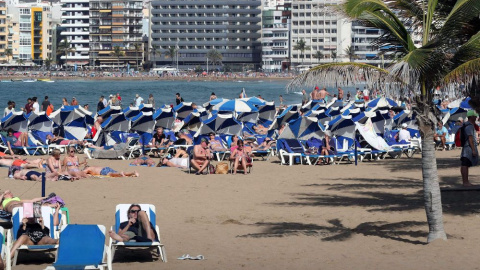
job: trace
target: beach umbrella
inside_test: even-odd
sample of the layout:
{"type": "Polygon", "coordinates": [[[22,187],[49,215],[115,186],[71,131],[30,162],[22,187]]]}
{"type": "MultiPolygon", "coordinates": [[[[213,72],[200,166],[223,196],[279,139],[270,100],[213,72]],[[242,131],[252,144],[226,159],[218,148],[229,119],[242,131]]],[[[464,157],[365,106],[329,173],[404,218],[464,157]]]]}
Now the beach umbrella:
{"type": "Polygon", "coordinates": [[[343,111],[342,115],[346,116],[347,115],[351,115],[353,119],[354,118],[363,112],[361,110],[360,108],[351,108],[349,109],[348,109],[344,111],[343,111]]]}
{"type": "Polygon", "coordinates": [[[469,110],[459,107],[458,107],[450,110],[450,116],[448,119],[448,121],[456,121],[460,119],[460,118],[465,119],[467,115],[467,111],[469,110]]]}
{"type": "Polygon", "coordinates": [[[194,111],[194,109],[192,106],[192,102],[183,102],[173,108],[173,110],[176,114],[176,118],[180,120],[182,120],[186,118],[190,113],[194,111]]]}
{"type": "Polygon", "coordinates": [[[102,116],[103,120],[104,119],[108,118],[111,114],[117,114],[122,112],[122,110],[120,106],[117,106],[109,105],[97,113],[98,116],[102,116]]]}
{"type": "Polygon", "coordinates": [[[354,124],[357,131],[358,130],[360,134],[369,145],[374,149],[383,151],[388,150],[390,148],[386,142],[382,137],[378,136],[374,129],[373,125],[370,119],[366,119],[368,120],[363,124],[358,122],[354,124]]]}
{"type": "Polygon", "coordinates": [[[328,127],[327,129],[331,131],[333,135],[346,137],[349,138],[354,139],[355,137],[355,124],[350,115],[348,116],[339,115],[331,121],[329,122],[328,127]]]}
{"type": "Polygon", "coordinates": [[[87,122],[91,122],[93,119],[88,111],[79,108],[79,106],[63,106],[63,107],[51,113],[49,117],[59,129],[59,135],[67,139],[72,140],[83,140],[88,132],[87,122]]]}
{"type": "Polygon", "coordinates": [[[279,139],[292,139],[307,140],[311,138],[323,139],[324,135],[325,127],[320,123],[319,123],[317,118],[313,117],[301,117],[289,123],[285,128],[278,138],[279,139]]]}
{"type": "Polygon", "coordinates": [[[10,129],[10,128],[16,132],[26,132],[28,127],[28,123],[26,115],[21,111],[17,112],[11,112],[0,120],[1,124],[2,130],[6,130],[10,129]]]}
{"type": "Polygon", "coordinates": [[[374,129],[377,134],[383,134],[385,130],[385,127],[386,121],[383,115],[378,111],[367,111],[361,113],[353,119],[354,122],[364,124],[369,120],[370,120],[374,129]]]}
{"type": "Polygon", "coordinates": [[[172,108],[160,108],[154,113],[153,118],[154,118],[156,122],[155,127],[162,127],[168,129],[172,129],[173,126],[175,122],[175,119],[174,114],[172,108]]]}
{"type": "Polygon", "coordinates": [[[151,113],[155,112],[155,109],[154,109],[152,104],[148,104],[144,103],[139,106],[139,110],[142,112],[153,112],[151,113]]]}
{"type": "Polygon", "coordinates": [[[131,120],[131,125],[130,129],[140,134],[147,133],[152,134],[154,130],[155,124],[155,120],[153,117],[153,113],[151,112],[140,112],[138,115],[131,120]]]}
{"type": "Polygon", "coordinates": [[[400,128],[403,123],[407,123],[407,128],[412,129],[418,130],[418,126],[416,122],[416,113],[412,111],[406,110],[404,110],[397,114],[393,117],[394,125],[398,128],[400,128]]]}
{"type": "Polygon", "coordinates": [[[256,106],[260,106],[265,105],[266,101],[262,99],[255,97],[251,97],[249,98],[241,98],[240,100],[244,101],[248,103],[256,106]]]}
{"type": "Polygon", "coordinates": [[[183,121],[183,123],[181,129],[186,129],[192,131],[198,131],[202,123],[200,116],[200,113],[196,112],[191,112],[183,121]]]}
{"type": "Polygon", "coordinates": [[[335,98],[325,106],[328,108],[333,107],[337,107],[341,110],[345,106],[342,100],[339,100],[335,98]]]}
{"type": "Polygon", "coordinates": [[[460,103],[459,107],[467,110],[471,110],[472,108],[469,103],[469,102],[471,98],[469,97],[468,97],[460,103]]]}
{"type": "Polygon", "coordinates": [[[213,110],[219,111],[232,112],[240,113],[243,112],[247,112],[258,111],[258,109],[254,106],[244,101],[239,99],[234,99],[236,100],[231,100],[223,102],[218,104],[213,107],[213,110]]]}
{"type": "Polygon", "coordinates": [[[126,114],[120,113],[116,113],[118,114],[113,114],[108,117],[101,125],[103,131],[115,131],[128,132],[130,128],[130,124],[128,120],[125,115],[126,114]]]}
{"type": "Polygon", "coordinates": [[[274,102],[266,102],[265,105],[259,107],[259,109],[258,122],[264,126],[270,126],[274,120],[277,112],[275,107],[274,102]]]}
{"type": "Polygon", "coordinates": [[[283,125],[291,121],[299,118],[300,116],[300,114],[295,110],[291,110],[291,107],[293,107],[293,106],[289,106],[279,115],[276,117],[273,123],[270,127],[269,129],[277,129],[281,127],[283,125]]]}
{"type": "Polygon", "coordinates": [[[46,115],[46,112],[38,112],[40,113],[31,112],[28,116],[28,129],[31,130],[35,130],[43,132],[51,132],[53,127],[53,123],[51,119],[46,115]]]}
{"type": "Polygon", "coordinates": [[[137,107],[129,107],[125,109],[124,108],[123,113],[127,119],[131,119],[137,116],[140,112],[139,108],[137,107]]]}
{"type": "Polygon", "coordinates": [[[217,105],[217,104],[225,102],[229,100],[230,99],[218,98],[216,99],[210,100],[210,101],[203,104],[203,107],[207,110],[211,110],[213,106],[217,105]]]}
{"type": "Polygon", "coordinates": [[[318,110],[322,107],[326,107],[326,105],[325,103],[318,100],[311,100],[304,105],[301,108],[302,111],[317,110],[318,110]]]}
{"type": "Polygon", "coordinates": [[[329,107],[326,112],[327,115],[333,118],[341,114],[340,108],[338,107],[329,107]]]}
{"type": "Polygon", "coordinates": [[[239,121],[243,123],[249,123],[256,124],[258,120],[259,116],[259,112],[246,112],[238,114],[237,119],[239,121]]]}
{"type": "Polygon", "coordinates": [[[205,108],[198,108],[194,110],[194,112],[199,114],[200,120],[203,121],[207,120],[211,115],[209,114],[209,110],[208,112],[205,108]]]}
{"type": "Polygon", "coordinates": [[[236,135],[240,136],[242,133],[242,129],[243,127],[241,123],[233,117],[233,114],[216,114],[202,123],[194,137],[208,134],[212,132],[224,135],[236,135]]]}
{"type": "Polygon", "coordinates": [[[379,108],[386,108],[397,107],[398,105],[396,102],[391,99],[383,97],[375,99],[374,99],[369,102],[368,101],[367,107],[371,109],[371,110],[375,110],[379,108]]]}

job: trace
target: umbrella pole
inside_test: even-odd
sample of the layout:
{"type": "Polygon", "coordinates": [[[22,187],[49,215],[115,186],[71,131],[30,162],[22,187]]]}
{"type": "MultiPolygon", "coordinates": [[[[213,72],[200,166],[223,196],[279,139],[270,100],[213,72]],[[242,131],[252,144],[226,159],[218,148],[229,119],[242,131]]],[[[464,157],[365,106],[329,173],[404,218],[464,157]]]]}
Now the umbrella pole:
{"type": "Polygon", "coordinates": [[[357,149],[357,144],[355,139],[354,143],[355,147],[354,149],[355,159],[355,165],[356,167],[358,163],[357,162],[358,158],[357,149]]]}
{"type": "Polygon", "coordinates": [[[46,174],[44,171],[42,174],[42,184],[41,197],[45,197],[45,193],[46,179],[46,174]]]}

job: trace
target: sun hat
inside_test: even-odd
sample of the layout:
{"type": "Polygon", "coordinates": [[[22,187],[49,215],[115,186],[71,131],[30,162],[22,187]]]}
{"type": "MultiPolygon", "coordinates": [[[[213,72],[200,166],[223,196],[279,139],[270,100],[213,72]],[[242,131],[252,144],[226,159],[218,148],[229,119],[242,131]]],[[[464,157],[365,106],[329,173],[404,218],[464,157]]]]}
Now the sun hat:
{"type": "Polygon", "coordinates": [[[475,110],[469,110],[467,113],[467,117],[471,117],[474,116],[472,117],[477,117],[479,116],[476,112],[475,110]]]}
{"type": "Polygon", "coordinates": [[[407,128],[409,126],[405,123],[403,123],[402,126],[402,128],[407,128]]]}

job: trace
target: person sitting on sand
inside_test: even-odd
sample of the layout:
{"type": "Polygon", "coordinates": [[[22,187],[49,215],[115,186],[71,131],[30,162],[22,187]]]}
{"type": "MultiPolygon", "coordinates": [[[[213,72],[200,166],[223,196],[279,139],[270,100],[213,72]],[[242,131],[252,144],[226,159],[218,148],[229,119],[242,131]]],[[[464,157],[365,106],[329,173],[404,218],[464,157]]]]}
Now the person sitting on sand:
{"type": "Polygon", "coordinates": [[[142,155],[133,160],[130,164],[130,165],[134,166],[138,166],[145,165],[149,167],[154,167],[155,165],[155,161],[151,158],[147,156],[143,155],[142,155]]]}
{"type": "Polygon", "coordinates": [[[82,164],[87,165],[86,160],[83,161],[85,162],[80,163],[78,158],[75,154],[75,148],[71,146],[71,147],[68,148],[68,156],[66,156],[63,160],[62,164],[66,169],[67,167],[67,171],[70,175],[79,179],[88,177],[88,175],[80,169],[80,165],[82,164]]]}
{"type": "Polygon", "coordinates": [[[197,169],[196,175],[202,174],[202,173],[206,174],[208,173],[207,169],[209,164],[212,157],[212,155],[209,149],[208,148],[208,141],[206,138],[202,138],[201,142],[199,145],[195,145],[193,151],[193,158],[191,161],[192,166],[196,171],[197,169]]]}
{"type": "MultiPolygon", "coordinates": [[[[38,172],[39,171],[29,170],[16,169],[12,170],[13,174],[13,178],[19,180],[21,180],[42,181],[42,173],[38,172]]],[[[50,173],[45,175],[47,181],[57,181],[58,179],[58,173],[50,173]]]]}
{"type": "Polygon", "coordinates": [[[102,175],[100,176],[119,177],[138,177],[139,175],[136,171],[130,172],[125,172],[121,171],[119,172],[109,167],[100,167],[88,166],[82,171],[86,174],[92,175],[93,176],[97,176],[102,175]]]}
{"type": "MultiPolygon", "coordinates": [[[[59,239],[53,239],[49,236],[50,234],[50,229],[44,225],[43,218],[39,217],[40,218],[22,218],[22,226],[19,227],[17,233],[17,239],[12,246],[10,254],[11,258],[13,258],[17,249],[23,245],[54,245],[58,244],[59,239]]],[[[59,222],[59,211],[61,205],[57,204],[54,216],[54,226],[58,226],[59,222]]]]}
{"type": "Polygon", "coordinates": [[[28,202],[32,203],[41,201],[47,197],[42,197],[36,198],[29,200],[22,200],[18,197],[14,197],[13,193],[9,190],[5,190],[3,194],[0,195],[0,201],[3,208],[3,209],[9,213],[13,213],[12,212],[15,207],[23,207],[23,202],[28,202]]]}
{"type": "Polygon", "coordinates": [[[212,152],[222,152],[227,151],[227,150],[220,141],[215,138],[215,133],[210,133],[209,136],[209,147],[212,152]]]}
{"type": "Polygon", "coordinates": [[[126,242],[131,240],[135,240],[137,242],[152,242],[159,238],[158,237],[154,228],[152,224],[149,220],[146,212],[141,210],[140,205],[136,204],[132,204],[128,209],[127,213],[128,221],[122,222],[117,233],[111,230],[109,232],[110,237],[114,240],[121,242],[126,242]]]}
{"type": "Polygon", "coordinates": [[[48,158],[46,164],[47,165],[45,169],[46,171],[46,176],[50,178],[50,175],[58,175],[56,176],[62,175],[66,175],[70,177],[72,181],[74,180],[78,180],[79,178],[71,175],[65,170],[61,170],[67,168],[63,167],[62,168],[62,163],[60,161],[61,153],[59,149],[54,149],[52,152],[51,157],[48,158]]]}
{"type": "Polygon", "coordinates": [[[233,174],[236,174],[237,168],[240,168],[239,167],[244,170],[244,174],[247,174],[247,166],[252,163],[252,156],[251,149],[247,149],[247,147],[244,147],[244,143],[242,140],[238,140],[237,144],[237,148],[231,153],[230,160],[235,164],[231,165],[233,166],[233,174]]]}

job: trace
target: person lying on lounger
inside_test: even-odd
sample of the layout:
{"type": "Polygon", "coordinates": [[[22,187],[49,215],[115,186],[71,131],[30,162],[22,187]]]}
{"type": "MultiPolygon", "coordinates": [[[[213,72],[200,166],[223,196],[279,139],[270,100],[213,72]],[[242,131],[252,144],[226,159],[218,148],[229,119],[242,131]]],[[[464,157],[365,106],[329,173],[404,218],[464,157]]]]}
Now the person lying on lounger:
{"type": "Polygon", "coordinates": [[[133,160],[130,164],[130,165],[134,166],[138,166],[145,165],[149,167],[154,167],[156,163],[155,162],[153,159],[148,156],[142,155],[133,160]]]}
{"type": "Polygon", "coordinates": [[[209,136],[209,147],[211,151],[216,152],[222,152],[227,151],[227,150],[220,141],[215,138],[215,133],[210,133],[209,136]]]}
{"type": "Polygon", "coordinates": [[[41,201],[47,197],[41,197],[29,200],[22,200],[18,197],[14,197],[13,193],[9,190],[5,190],[0,196],[0,202],[2,205],[3,209],[9,213],[12,213],[14,207],[23,207],[23,203],[26,202],[36,202],[41,201]]]}
{"type": "Polygon", "coordinates": [[[12,128],[8,129],[6,140],[7,146],[11,154],[13,152],[11,147],[14,146],[20,147],[23,146],[28,146],[28,133],[26,132],[22,132],[18,138],[14,136],[14,132],[12,128]]]}
{"type": "Polygon", "coordinates": [[[267,128],[260,124],[259,124],[255,126],[253,126],[253,130],[258,134],[262,135],[266,135],[268,132],[268,128],[267,128]]]}
{"type": "Polygon", "coordinates": [[[138,177],[139,175],[136,171],[130,172],[125,172],[121,171],[119,172],[109,167],[98,167],[88,166],[82,171],[86,174],[92,175],[93,176],[97,176],[102,175],[100,176],[119,177],[138,177]]]}
{"type": "Polygon", "coordinates": [[[137,242],[151,242],[155,241],[158,237],[156,233],[155,229],[152,224],[149,220],[146,212],[141,210],[140,205],[136,204],[132,204],[127,211],[127,215],[129,220],[121,223],[119,229],[117,233],[111,230],[109,232],[110,237],[114,240],[121,242],[126,242],[131,240],[135,240],[137,242]]]}
{"type": "Polygon", "coordinates": [[[50,144],[63,145],[68,145],[73,144],[80,145],[84,146],[84,142],[79,140],[68,140],[63,138],[63,137],[56,135],[47,135],[46,140],[47,138],[47,142],[50,146],[50,144]]]}
{"type": "MultiPolygon", "coordinates": [[[[21,180],[42,181],[42,173],[32,170],[26,170],[16,169],[18,170],[13,170],[13,178],[19,180],[21,180]]],[[[51,181],[57,181],[58,179],[58,173],[49,173],[51,174],[46,174],[46,180],[51,181]]]]}

